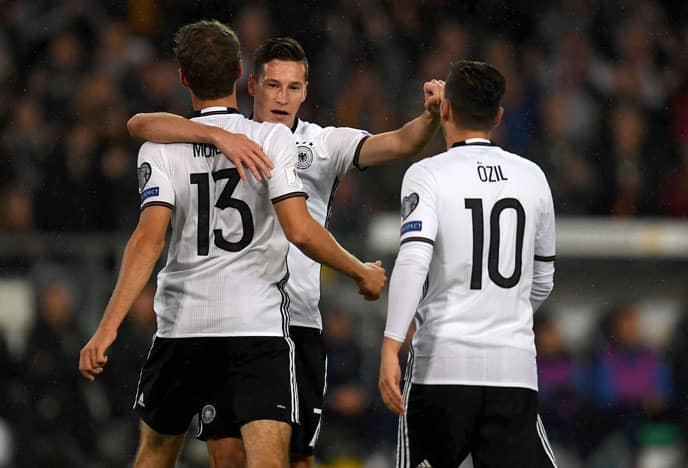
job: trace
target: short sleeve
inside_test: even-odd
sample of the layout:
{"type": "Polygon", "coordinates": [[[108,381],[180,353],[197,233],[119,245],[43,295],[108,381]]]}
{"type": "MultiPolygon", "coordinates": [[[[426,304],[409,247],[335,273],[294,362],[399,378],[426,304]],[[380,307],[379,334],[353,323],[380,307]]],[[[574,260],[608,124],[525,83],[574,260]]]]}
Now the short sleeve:
{"type": "Polygon", "coordinates": [[[438,223],[436,197],[433,188],[433,181],[431,173],[416,162],[407,171],[402,182],[401,199],[401,243],[412,241],[420,241],[434,244],[437,233],[438,223]]]}
{"type": "Polygon", "coordinates": [[[272,175],[268,180],[269,195],[273,203],[295,196],[308,197],[304,191],[302,182],[299,177],[296,169],[297,157],[297,150],[293,136],[287,127],[283,125],[275,125],[266,139],[263,148],[265,152],[275,165],[274,169],[271,171],[272,175]]]}
{"type": "Polygon", "coordinates": [[[322,141],[326,154],[333,159],[337,174],[337,178],[341,180],[346,174],[350,170],[354,167],[361,169],[358,164],[359,155],[363,144],[371,135],[368,131],[346,127],[326,127],[322,134],[322,141]]]}
{"type": "Polygon", "coordinates": [[[541,261],[553,261],[555,257],[556,245],[555,216],[552,195],[546,179],[543,173],[543,178],[544,190],[535,238],[535,247],[534,249],[535,259],[541,261]]]}
{"type": "Polygon", "coordinates": [[[172,184],[167,162],[163,156],[164,149],[164,145],[152,143],[146,143],[139,149],[137,170],[140,201],[140,208],[142,209],[151,205],[163,205],[172,208],[175,204],[175,192],[172,184]]]}

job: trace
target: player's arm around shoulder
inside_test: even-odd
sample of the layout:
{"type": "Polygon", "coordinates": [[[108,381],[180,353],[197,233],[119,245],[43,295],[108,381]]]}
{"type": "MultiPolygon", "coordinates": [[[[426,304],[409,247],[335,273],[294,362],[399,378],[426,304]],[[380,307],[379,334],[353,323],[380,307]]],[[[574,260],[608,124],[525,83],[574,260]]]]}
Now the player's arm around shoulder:
{"type": "Polygon", "coordinates": [[[171,217],[171,208],[167,205],[157,204],[152,202],[144,206],[137,226],[128,240],[123,256],[122,264],[116,285],[99,325],[93,336],[80,352],[79,369],[85,378],[92,381],[102,372],[107,360],[106,352],[115,340],[119,326],[150,277],[155,264],[164,248],[166,231],[171,217]]]}
{"type": "Polygon", "coordinates": [[[274,166],[259,145],[242,133],[233,133],[219,127],[195,122],[178,115],[164,112],[157,113],[138,113],[131,117],[127,123],[127,127],[131,136],[137,139],[158,143],[173,143],[177,142],[210,144],[218,148],[236,167],[242,180],[246,180],[245,168],[249,170],[257,180],[261,180],[261,173],[270,178],[270,171],[274,166]]]}

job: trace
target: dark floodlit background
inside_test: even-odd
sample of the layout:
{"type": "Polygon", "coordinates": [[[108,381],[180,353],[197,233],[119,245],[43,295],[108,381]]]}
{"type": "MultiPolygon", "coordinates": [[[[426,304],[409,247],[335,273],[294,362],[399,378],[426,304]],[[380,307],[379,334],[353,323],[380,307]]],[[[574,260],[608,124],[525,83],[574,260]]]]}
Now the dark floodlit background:
{"type": "MultiPolygon", "coordinates": [[[[422,111],[422,81],[445,76],[450,60],[475,57],[495,64],[507,78],[504,121],[495,136],[500,145],[540,163],[550,180],[558,215],[558,257],[555,291],[536,318],[541,414],[562,467],[674,468],[687,466],[688,298],[688,9],[683,2],[570,0],[561,2],[443,1],[250,2],[137,0],[105,2],[81,0],[0,0],[0,467],[122,467],[132,461],[137,437],[136,417],[131,409],[138,373],[155,328],[152,306],[154,283],[139,297],[122,328],[103,377],[89,384],[77,372],[78,352],[95,328],[115,280],[123,245],[138,216],[136,165],[137,144],[128,137],[125,120],[136,112],[165,111],[186,114],[191,109],[186,91],[178,84],[171,37],[180,24],[214,16],[234,26],[242,42],[245,70],[239,89],[241,111],[251,113],[251,102],[245,88],[253,50],[265,37],[290,34],[303,43],[311,64],[309,95],[300,116],[319,123],[359,127],[375,133],[394,129],[422,111]]],[[[382,334],[386,302],[362,303],[350,281],[325,270],[322,303],[329,354],[329,386],[318,456],[320,467],[390,467],[396,439],[396,419],[384,410],[376,392],[377,354],[382,334]]],[[[398,244],[398,193],[406,162],[350,175],[337,192],[332,229],[345,246],[370,260],[382,258],[390,273],[398,244]]],[[[204,446],[190,438],[179,466],[207,466],[204,446]]],[[[421,157],[444,149],[439,134],[421,157]]]]}

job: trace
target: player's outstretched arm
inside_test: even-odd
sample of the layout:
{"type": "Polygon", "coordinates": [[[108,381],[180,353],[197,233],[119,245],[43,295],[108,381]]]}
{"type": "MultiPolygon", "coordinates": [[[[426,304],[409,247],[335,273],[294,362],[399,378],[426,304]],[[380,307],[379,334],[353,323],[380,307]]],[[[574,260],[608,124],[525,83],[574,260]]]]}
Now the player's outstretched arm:
{"type": "Polygon", "coordinates": [[[364,296],[366,300],[377,300],[386,281],[386,276],[380,261],[373,263],[363,263],[344,249],[325,228],[312,218],[308,211],[304,197],[291,197],[274,204],[277,215],[288,240],[295,245],[313,260],[330,267],[348,276],[357,282],[360,294],[364,296]]]}
{"type": "Polygon", "coordinates": [[[245,135],[228,132],[221,128],[207,125],[192,121],[175,114],[161,112],[159,113],[139,113],[130,118],[127,124],[128,131],[132,137],[157,143],[171,143],[175,142],[204,143],[211,144],[217,147],[236,167],[242,180],[246,180],[245,167],[249,170],[257,180],[261,180],[261,173],[268,177],[272,176],[270,170],[274,168],[274,164],[265,154],[260,146],[245,135]]]}
{"type": "Polygon", "coordinates": [[[435,134],[440,125],[439,108],[444,88],[444,82],[439,80],[434,80],[424,83],[425,109],[420,115],[396,130],[371,136],[362,145],[358,161],[359,167],[368,167],[384,163],[393,160],[418,155],[435,134]]]}
{"type": "Polygon", "coordinates": [[[93,336],[80,352],[79,369],[85,378],[92,381],[102,372],[107,360],[106,352],[117,337],[117,331],[132,305],[146,284],[148,280],[164,246],[166,230],[171,216],[171,208],[156,205],[145,208],[142,212],[137,226],[130,238],[125,249],[117,283],[98,327],[93,336]]]}

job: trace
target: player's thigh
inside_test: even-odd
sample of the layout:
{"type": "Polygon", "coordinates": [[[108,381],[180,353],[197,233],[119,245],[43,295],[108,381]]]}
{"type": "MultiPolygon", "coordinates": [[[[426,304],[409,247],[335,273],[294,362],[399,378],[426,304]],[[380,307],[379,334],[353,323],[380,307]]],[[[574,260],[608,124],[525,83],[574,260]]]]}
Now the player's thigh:
{"type": "Polygon", "coordinates": [[[307,467],[312,465],[312,457],[320,432],[324,399],[326,371],[326,357],[324,341],[319,330],[305,327],[290,327],[290,334],[295,346],[295,363],[299,404],[299,425],[293,427],[290,448],[292,466],[307,467]]]}
{"type": "Polygon", "coordinates": [[[233,410],[238,427],[257,420],[269,420],[291,424],[297,424],[299,414],[295,367],[294,346],[290,339],[279,337],[249,337],[237,342],[234,357],[232,383],[233,397],[233,410]]]}
{"type": "Polygon", "coordinates": [[[207,440],[207,446],[209,454],[210,464],[211,468],[244,468],[246,465],[246,457],[242,439],[227,437],[207,440]]]}
{"type": "Polygon", "coordinates": [[[247,464],[247,468],[282,468],[288,466],[289,462],[289,441],[291,434],[291,425],[287,423],[273,420],[256,420],[242,425],[241,432],[246,452],[247,464]]]}
{"type": "Polygon", "coordinates": [[[483,407],[483,413],[480,421],[475,448],[472,452],[474,468],[530,468],[537,467],[539,441],[536,430],[537,416],[537,393],[532,389],[508,387],[487,387],[483,407]]]}
{"type": "Polygon", "coordinates": [[[424,385],[412,384],[409,394],[406,417],[401,420],[402,426],[399,439],[400,449],[397,459],[397,466],[415,468],[419,466],[430,466],[438,468],[455,468],[463,461],[471,450],[483,392],[481,387],[453,385],[424,385]]]}
{"type": "Polygon", "coordinates": [[[169,339],[156,337],[141,372],[135,398],[134,409],[143,422],[157,433],[174,435],[185,434],[193,417],[197,413],[200,398],[198,382],[204,373],[203,368],[206,358],[202,351],[206,348],[204,339],[191,338],[169,339]]]}
{"type": "Polygon", "coordinates": [[[144,422],[140,421],[140,441],[135,462],[135,468],[159,468],[174,467],[183,443],[184,438],[184,434],[172,435],[158,433],[144,422]]]}

